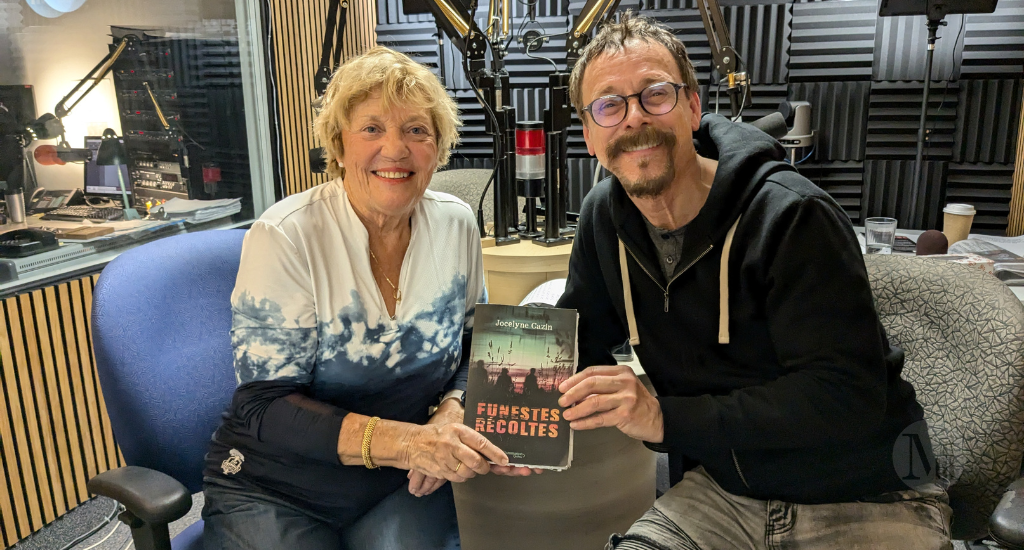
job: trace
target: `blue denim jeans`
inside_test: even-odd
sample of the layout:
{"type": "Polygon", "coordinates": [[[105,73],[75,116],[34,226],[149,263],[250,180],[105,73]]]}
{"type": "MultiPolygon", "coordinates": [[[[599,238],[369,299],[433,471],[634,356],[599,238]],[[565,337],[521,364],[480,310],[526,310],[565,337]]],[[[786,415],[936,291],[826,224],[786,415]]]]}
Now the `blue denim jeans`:
{"type": "Polygon", "coordinates": [[[803,505],[771,500],[765,501],[733,495],[724,490],[699,466],[686,473],[681,481],[656,501],[654,506],[623,535],[613,534],[605,550],[866,550],[952,550],[949,531],[952,512],[945,492],[935,485],[880,496],[881,502],[858,502],[812,505],[803,505]]]}
{"type": "Polygon", "coordinates": [[[204,486],[205,503],[202,514],[205,523],[203,539],[206,550],[268,550],[291,549],[316,550],[460,550],[460,545],[451,484],[446,484],[430,495],[419,498],[409,494],[406,484],[387,497],[353,524],[341,531],[336,531],[326,523],[291,505],[273,497],[211,484],[204,486]]]}

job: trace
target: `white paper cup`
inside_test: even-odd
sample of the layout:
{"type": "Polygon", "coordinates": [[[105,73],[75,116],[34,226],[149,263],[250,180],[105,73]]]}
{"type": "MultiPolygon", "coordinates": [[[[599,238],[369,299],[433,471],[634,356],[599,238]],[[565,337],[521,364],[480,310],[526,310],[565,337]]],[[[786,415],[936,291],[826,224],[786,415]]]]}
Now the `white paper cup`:
{"type": "Polygon", "coordinates": [[[947,238],[949,246],[959,241],[967,239],[971,228],[976,211],[972,205],[966,204],[947,204],[943,210],[944,215],[943,232],[947,238]]]}

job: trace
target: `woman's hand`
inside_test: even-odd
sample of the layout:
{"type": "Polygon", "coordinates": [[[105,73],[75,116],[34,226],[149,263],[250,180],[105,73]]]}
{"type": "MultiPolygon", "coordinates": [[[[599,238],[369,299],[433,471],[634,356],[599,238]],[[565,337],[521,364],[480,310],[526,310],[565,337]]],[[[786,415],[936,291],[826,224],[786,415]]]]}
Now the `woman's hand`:
{"type": "Polygon", "coordinates": [[[421,491],[428,489],[434,490],[442,484],[427,478],[462,482],[478,474],[487,474],[491,469],[488,460],[503,466],[508,464],[508,458],[501,450],[483,436],[462,423],[462,406],[453,400],[447,400],[428,423],[411,432],[406,444],[407,454],[406,461],[409,469],[425,476],[422,480],[410,473],[410,492],[416,494],[415,488],[421,491]]]}
{"type": "MultiPolygon", "coordinates": [[[[409,492],[418,497],[429,495],[441,487],[447,480],[443,478],[436,478],[415,470],[409,470],[407,477],[409,481],[409,492]]],[[[441,403],[433,416],[429,419],[428,424],[435,424],[462,423],[464,416],[464,410],[459,400],[449,399],[441,403]]]]}

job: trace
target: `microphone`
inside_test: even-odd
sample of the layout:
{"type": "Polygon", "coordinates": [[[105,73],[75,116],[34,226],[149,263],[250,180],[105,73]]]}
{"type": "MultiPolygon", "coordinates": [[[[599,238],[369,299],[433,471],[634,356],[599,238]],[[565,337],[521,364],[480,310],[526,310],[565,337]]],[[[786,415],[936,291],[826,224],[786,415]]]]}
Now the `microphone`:
{"type": "Polygon", "coordinates": [[[948,239],[942,232],[935,230],[927,230],[920,235],[917,242],[916,251],[916,255],[946,254],[948,250],[948,239]]]}
{"type": "Polygon", "coordinates": [[[35,149],[33,155],[36,161],[41,165],[47,166],[52,165],[64,165],[68,162],[87,162],[93,160],[93,153],[91,149],[78,149],[66,147],[60,147],[52,145],[41,145],[35,149]]]}
{"type": "Polygon", "coordinates": [[[786,135],[789,131],[787,126],[785,117],[779,112],[775,112],[749,123],[749,124],[762,131],[774,138],[779,139],[786,135]]]}

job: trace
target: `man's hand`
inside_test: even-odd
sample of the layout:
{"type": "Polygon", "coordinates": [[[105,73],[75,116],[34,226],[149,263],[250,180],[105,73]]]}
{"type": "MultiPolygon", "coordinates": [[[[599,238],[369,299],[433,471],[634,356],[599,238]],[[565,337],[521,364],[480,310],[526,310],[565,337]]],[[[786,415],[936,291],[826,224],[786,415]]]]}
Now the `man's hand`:
{"type": "Polygon", "coordinates": [[[574,430],[585,430],[610,426],[614,426],[630,437],[653,443],[663,442],[664,432],[663,418],[660,405],[656,398],[650,394],[630,367],[625,365],[611,366],[592,366],[562,382],[558,389],[564,394],[559,400],[559,406],[570,407],[564,411],[563,416],[574,430]]]}

